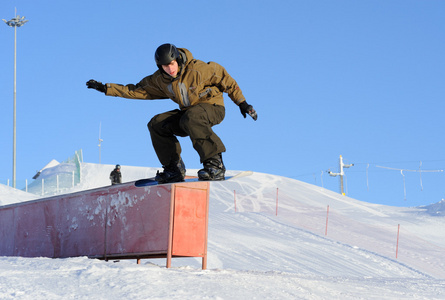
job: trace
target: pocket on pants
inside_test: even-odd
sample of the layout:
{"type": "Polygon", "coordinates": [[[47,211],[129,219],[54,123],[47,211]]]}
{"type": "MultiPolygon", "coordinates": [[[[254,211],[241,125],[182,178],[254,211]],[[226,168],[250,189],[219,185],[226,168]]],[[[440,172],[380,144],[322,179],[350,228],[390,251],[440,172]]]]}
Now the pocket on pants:
{"type": "Polygon", "coordinates": [[[222,122],[224,120],[225,114],[225,107],[220,105],[203,103],[204,104],[198,104],[206,111],[209,123],[213,126],[218,124],[222,122]]]}

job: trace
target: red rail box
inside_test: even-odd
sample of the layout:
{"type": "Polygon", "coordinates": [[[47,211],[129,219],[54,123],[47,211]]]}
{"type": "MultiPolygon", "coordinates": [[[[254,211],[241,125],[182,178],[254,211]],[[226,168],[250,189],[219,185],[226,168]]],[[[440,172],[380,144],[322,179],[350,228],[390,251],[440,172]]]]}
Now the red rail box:
{"type": "Polygon", "coordinates": [[[103,259],[117,259],[134,258],[139,260],[143,258],[166,258],[169,269],[172,257],[202,257],[202,268],[206,270],[207,254],[209,182],[189,182],[138,187],[133,182],[122,184],[15,204],[0,207],[0,256],[46,257],[59,258],[82,256],[103,259]]]}

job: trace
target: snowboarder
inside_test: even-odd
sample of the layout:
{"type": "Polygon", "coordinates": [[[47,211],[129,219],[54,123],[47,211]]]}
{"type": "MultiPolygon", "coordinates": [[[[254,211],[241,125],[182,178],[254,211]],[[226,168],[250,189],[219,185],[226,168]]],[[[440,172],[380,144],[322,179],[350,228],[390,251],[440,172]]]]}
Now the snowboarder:
{"type": "Polygon", "coordinates": [[[110,177],[111,183],[112,185],[121,184],[122,182],[122,175],[120,171],[120,166],[118,163],[115,167],[115,169],[110,173],[110,177]]]}
{"type": "Polygon", "coordinates": [[[197,172],[200,180],[225,180],[225,169],[221,154],[227,150],[219,137],[213,132],[212,127],[223,121],[225,114],[223,92],[227,93],[233,102],[238,106],[245,119],[247,114],[257,121],[257,114],[253,107],[247,103],[237,83],[222,66],[214,62],[205,62],[195,59],[190,51],[184,48],[177,48],[172,44],[162,44],[155,52],[155,60],[158,70],[154,73],[142,79],[139,83],[123,85],[112,83],[103,84],[98,81],[91,79],[86,84],[88,88],[96,89],[108,96],[114,96],[132,99],[170,99],[177,103],[180,108],[156,115],[147,124],[155,151],[163,167],[163,172],[157,172],[156,177],[157,182],[163,183],[183,181],[185,176],[185,166],[181,158],[181,147],[176,136],[184,137],[189,136],[192,142],[194,149],[198,152],[203,168],[197,172]]]}

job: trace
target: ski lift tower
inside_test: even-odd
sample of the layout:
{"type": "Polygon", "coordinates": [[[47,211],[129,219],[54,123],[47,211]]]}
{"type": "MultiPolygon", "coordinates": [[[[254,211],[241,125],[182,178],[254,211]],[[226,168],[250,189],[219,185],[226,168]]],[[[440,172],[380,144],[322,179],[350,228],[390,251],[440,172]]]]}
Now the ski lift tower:
{"type": "Polygon", "coordinates": [[[344,190],[344,183],[343,179],[344,173],[344,168],[348,168],[354,166],[354,164],[350,164],[346,165],[343,163],[343,160],[342,155],[340,155],[339,160],[339,168],[340,172],[338,173],[334,173],[330,171],[328,171],[328,174],[333,177],[340,176],[340,191],[342,195],[345,195],[344,190]]]}

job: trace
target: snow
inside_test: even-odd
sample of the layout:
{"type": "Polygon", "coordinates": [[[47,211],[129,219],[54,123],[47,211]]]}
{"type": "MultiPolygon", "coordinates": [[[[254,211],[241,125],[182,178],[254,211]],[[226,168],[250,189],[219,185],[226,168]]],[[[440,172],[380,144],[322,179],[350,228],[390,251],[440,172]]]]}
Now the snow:
{"type": "Polygon", "coordinates": [[[36,199],[39,197],[36,195],[24,192],[5,185],[0,184],[0,206],[20,202],[36,199]]]}
{"type": "MultiPolygon", "coordinates": [[[[64,259],[10,257],[0,257],[0,299],[235,299],[399,299],[403,298],[430,299],[445,299],[445,202],[414,208],[393,207],[362,202],[297,180],[261,173],[230,181],[211,183],[208,252],[207,270],[201,270],[201,258],[174,258],[170,269],[165,269],[165,259],[142,260],[138,266],[135,260],[104,261],[80,257],[64,259]]],[[[109,185],[108,175],[115,166],[83,163],[82,168],[83,181],[71,191],[76,191],[109,185]]],[[[36,196],[0,185],[0,206],[31,200],[36,196]]],[[[156,168],[122,166],[123,181],[131,181],[152,176],[156,168]]],[[[188,175],[195,175],[197,170],[188,170],[188,175]]],[[[49,173],[58,173],[57,166],[49,173]]],[[[228,176],[239,171],[227,171],[228,176]]]]}

